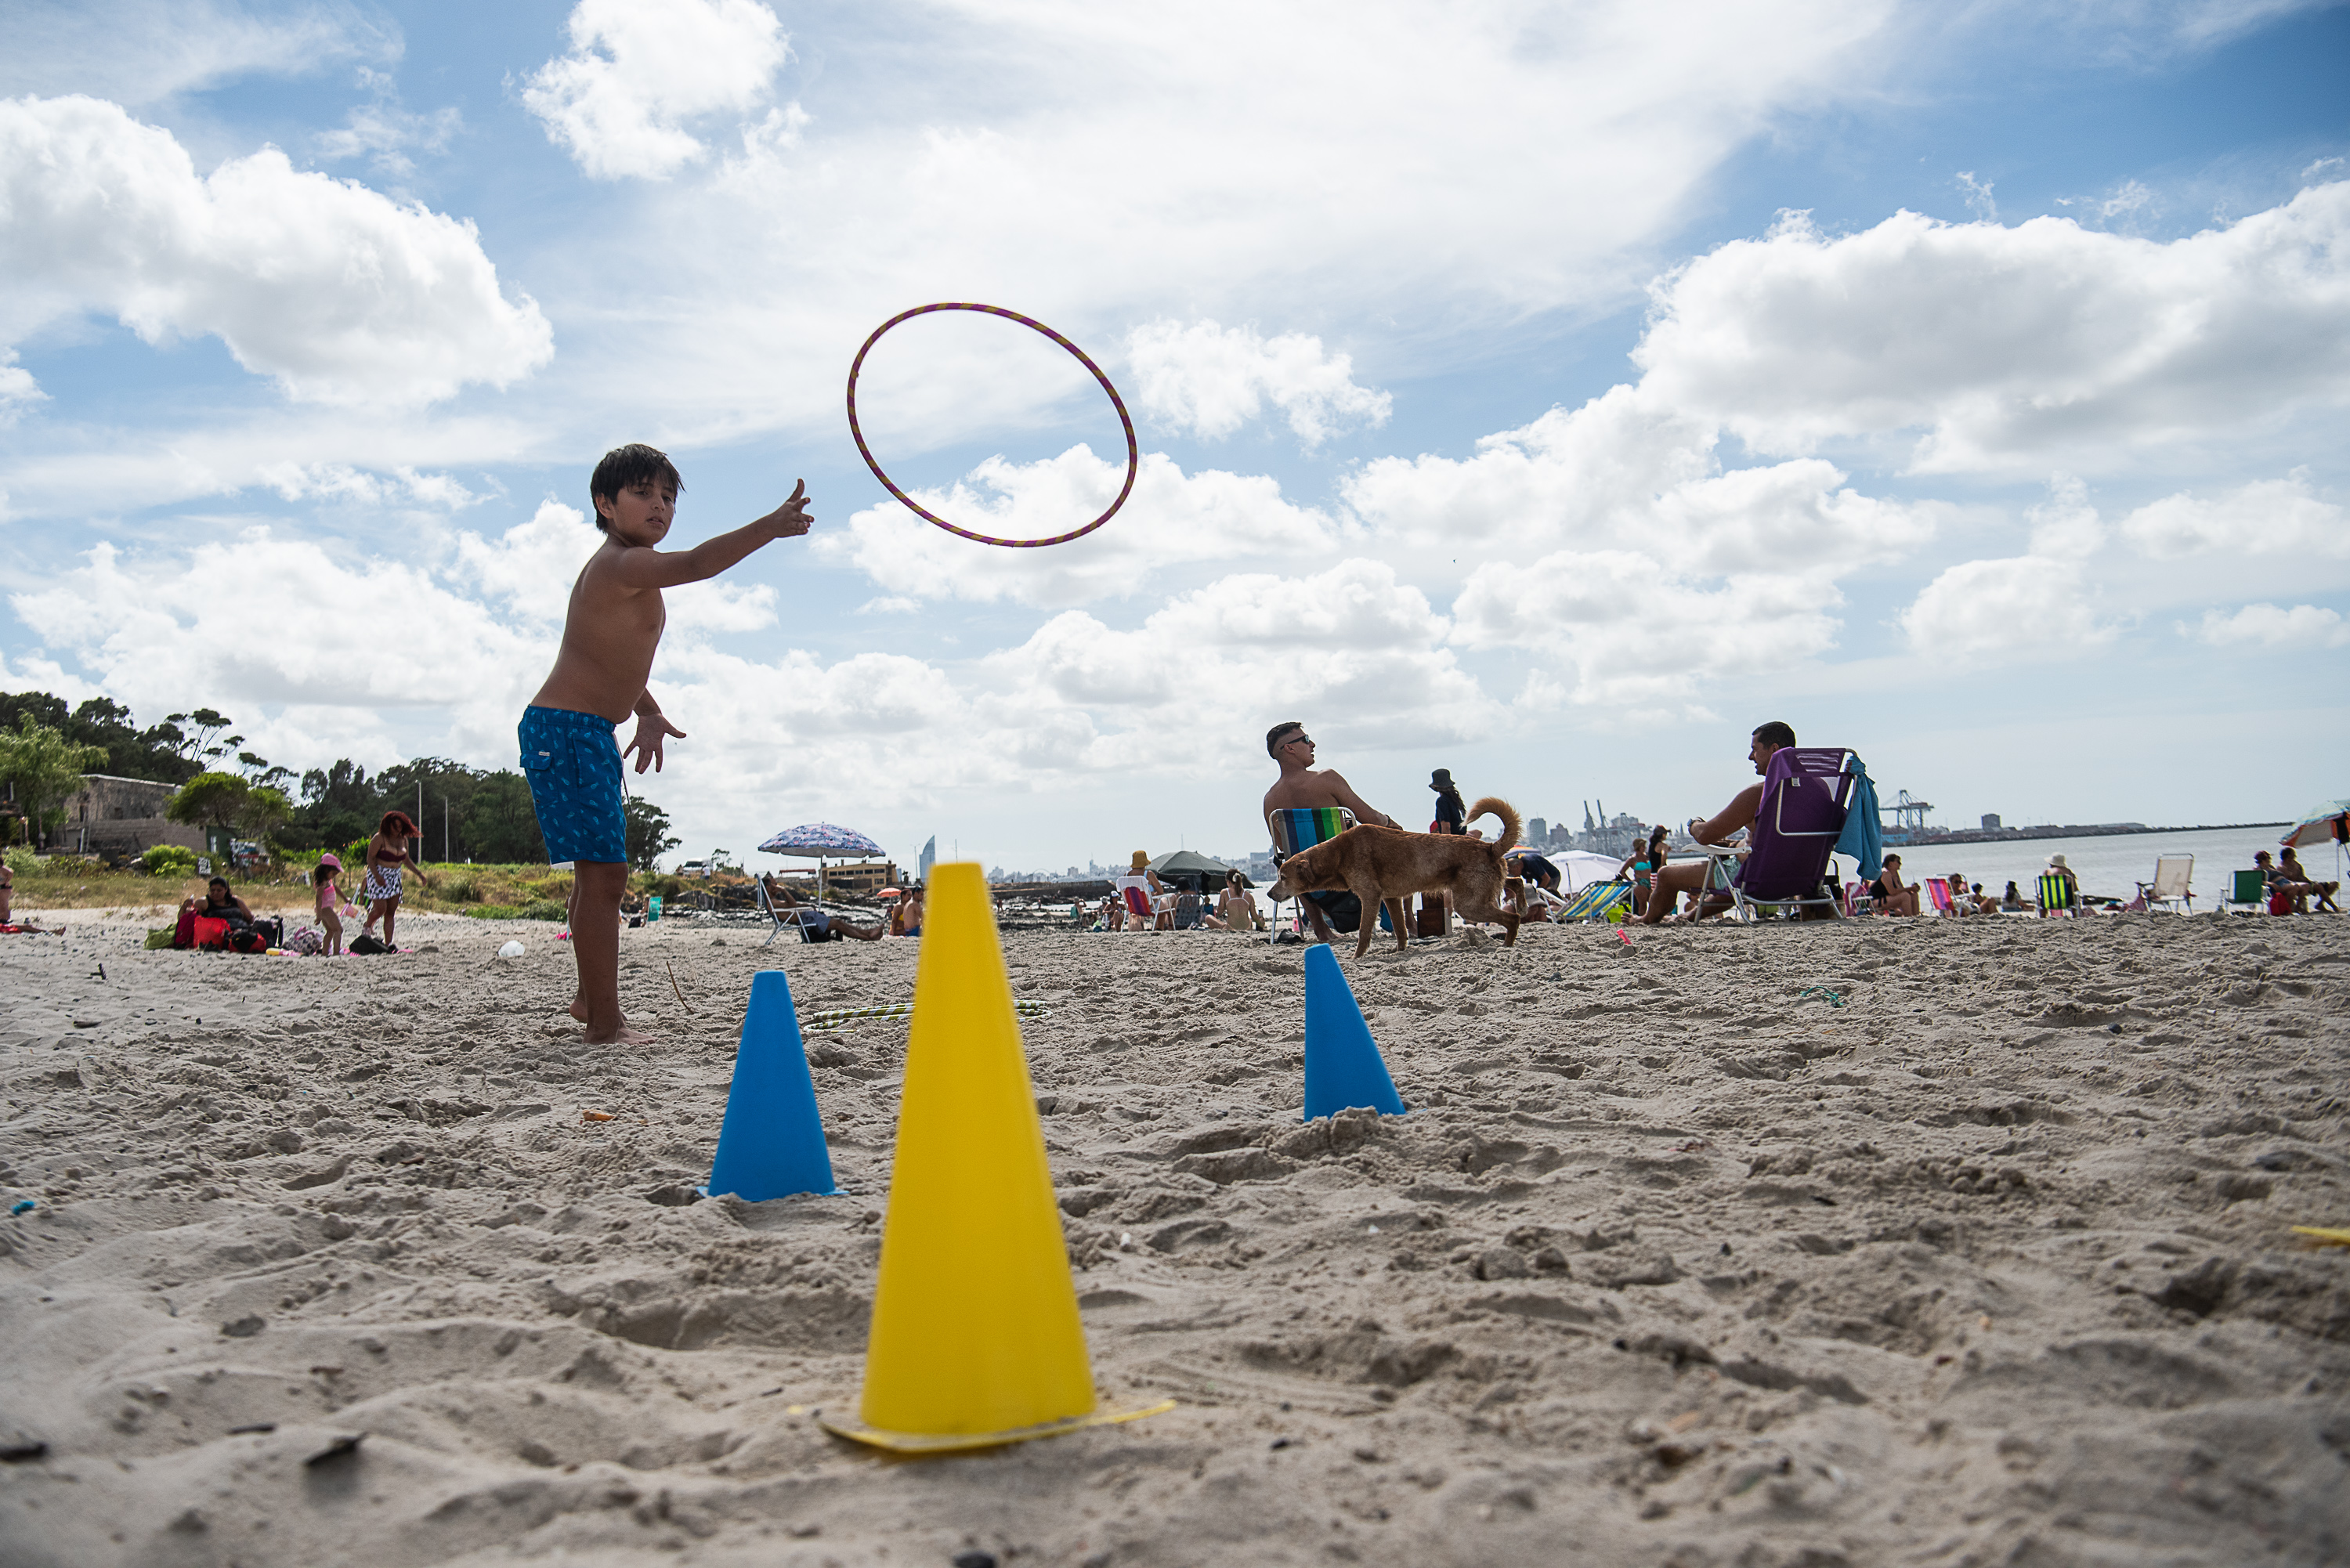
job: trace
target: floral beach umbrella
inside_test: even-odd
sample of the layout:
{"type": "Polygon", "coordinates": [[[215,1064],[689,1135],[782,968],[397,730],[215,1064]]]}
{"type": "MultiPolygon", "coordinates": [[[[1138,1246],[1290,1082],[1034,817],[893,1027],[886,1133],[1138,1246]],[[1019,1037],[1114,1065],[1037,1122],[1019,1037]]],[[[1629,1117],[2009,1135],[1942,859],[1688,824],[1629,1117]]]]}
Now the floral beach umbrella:
{"type": "Polygon", "coordinates": [[[828,858],[879,858],[885,855],[879,846],[861,833],[828,823],[819,822],[786,829],[757,846],[759,852],[818,859],[818,885],[820,894],[824,884],[824,861],[828,858]]]}
{"type": "Polygon", "coordinates": [[[820,822],[786,829],[757,846],[759,852],[806,857],[832,858],[879,857],[884,854],[879,846],[861,833],[827,823],[820,822]]]}

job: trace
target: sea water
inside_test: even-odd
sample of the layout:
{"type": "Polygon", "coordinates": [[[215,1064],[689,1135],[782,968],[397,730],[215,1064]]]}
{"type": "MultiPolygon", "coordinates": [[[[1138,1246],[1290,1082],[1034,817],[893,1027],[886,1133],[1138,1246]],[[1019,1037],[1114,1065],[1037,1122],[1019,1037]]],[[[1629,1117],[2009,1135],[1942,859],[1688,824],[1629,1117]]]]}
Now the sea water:
{"type": "MultiPolygon", "coordinates": [[[[1960,872],[1995,898],[2012,879],[2027,902],[2036,898],[2036,881],[2051,855],[2064,854],[2084,893],[2133,899],[2138,881],[2152,882],[2158,856],[2187,854],[2195,857],[2190,884],[2198,909],[2213,906],[2229,892],[2233,870],[2253,868],[2253,853],[2265,847],[2275,857],[2289,826],[2122,835],[1887,846],[1887,853],[1900,854],[1905,884],[1960,872]]],[[[2338,852],[2329,844],[2301,852],[2311,876],[2320,880],[2348,879],[2335,866],[2338,852]]],[[[1841,878],[1856,879],[1849,857],[1837,857],[1841,878]]]]}

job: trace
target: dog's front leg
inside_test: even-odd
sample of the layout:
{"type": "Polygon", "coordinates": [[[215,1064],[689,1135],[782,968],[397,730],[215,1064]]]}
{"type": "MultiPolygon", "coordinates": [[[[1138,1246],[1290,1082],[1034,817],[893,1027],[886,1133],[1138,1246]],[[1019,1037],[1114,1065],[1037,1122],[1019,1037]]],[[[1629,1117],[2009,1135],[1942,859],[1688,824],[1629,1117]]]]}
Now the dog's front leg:
{"type": "Polygon", "coordinates": [[[1357,957],[1358,961],[1365,958],[1377,929],[1378,912],[1382,906],[1381,891],[1376,884],[1362,885],[1350,879],[1347,889],[1357,898],[1359,907],[1357,957]]]}
{"type": "Polygon", "coordinates": [[[1393,898],[1385,900],[1384,908],[1388,911],[1394,928],[1399,953],[1408,951],[1407,919],[1408,898],[1393,898]]]}

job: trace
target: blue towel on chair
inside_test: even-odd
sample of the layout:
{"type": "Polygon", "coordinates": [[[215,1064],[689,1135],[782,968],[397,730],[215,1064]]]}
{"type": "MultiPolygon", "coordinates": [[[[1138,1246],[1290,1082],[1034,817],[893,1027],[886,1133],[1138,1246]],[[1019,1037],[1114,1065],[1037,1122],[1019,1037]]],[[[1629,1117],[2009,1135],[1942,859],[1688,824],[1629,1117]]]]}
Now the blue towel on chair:
{"type": "Polygon", "coordinates": [[[1850,762],[1854,781],[1846,821],[1835,852],[1855,857],[1858,863],[1858,876],[1862,881],[1873,881],[1882,873],[1881,820],[1876,792],[1861,761],[1856,753],[1850,762]]]}

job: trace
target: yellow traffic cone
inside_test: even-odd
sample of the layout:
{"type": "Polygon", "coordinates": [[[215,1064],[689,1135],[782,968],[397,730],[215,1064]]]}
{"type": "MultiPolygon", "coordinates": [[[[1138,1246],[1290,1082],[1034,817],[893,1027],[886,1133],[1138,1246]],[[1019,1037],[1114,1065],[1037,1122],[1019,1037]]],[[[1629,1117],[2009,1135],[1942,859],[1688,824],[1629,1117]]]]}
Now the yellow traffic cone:
{"type": "Polygon", "coordinates": [[[1041,1129],[986,884],[975,862],[935,867],[918,968],[894,1163],[858,1422],[818,1417],[836,1435],[898,1452],[942,1452],[1009,1443],[1157,1413],[1174,1402],[1115,1413],[1098,1408],[1041,1129]]]}

